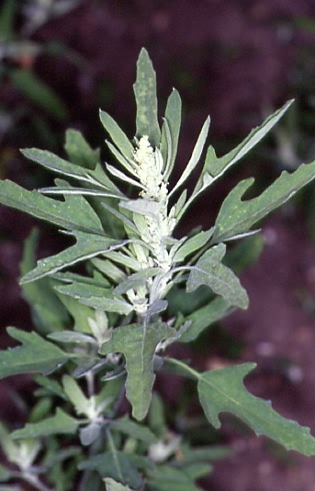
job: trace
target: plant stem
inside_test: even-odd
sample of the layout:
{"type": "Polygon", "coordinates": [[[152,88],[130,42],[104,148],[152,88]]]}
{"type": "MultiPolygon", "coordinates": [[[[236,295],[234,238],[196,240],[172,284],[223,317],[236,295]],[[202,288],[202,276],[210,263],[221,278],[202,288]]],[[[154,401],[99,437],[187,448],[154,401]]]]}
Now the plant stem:
{"type": "Polygon", "coordinates": [[[176,367],[180,368],[179,374],[183,375],[182,371],[183,372],[187,372],[187,376],[191,376],[189,377],[195,379],[199,380],[200,376],[199,372],[198,372],[185,363],[179,360],[171,358],[166,358],[167,363],[176,367]]]}

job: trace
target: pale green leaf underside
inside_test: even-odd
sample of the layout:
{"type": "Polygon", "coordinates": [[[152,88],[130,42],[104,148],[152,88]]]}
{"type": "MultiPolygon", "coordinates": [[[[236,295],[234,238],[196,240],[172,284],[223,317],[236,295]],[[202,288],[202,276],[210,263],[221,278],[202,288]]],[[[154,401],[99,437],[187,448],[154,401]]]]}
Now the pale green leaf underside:
{"type": "Polygon", "coordinates": [[[241,286],[240,282],[231,269],[224,265],[221,261],[225,254],[226,248],[225,244],[220,244],[207,250],[192,268],[186,286],[188,292],[195,290],[201,285],[205,285],[212,289],[213,292],[223,297],[225,301],[231,305],[237,306],[241,308],[246,309],[248,305],[248,297],[245,289],[241,286]]]}
{"type": "Polygon", "coordinates": [[[264,217],[269,213],[284,203],[289,199],[302,187],[315,178],[315,162],[308,164],[303,164],[296,170],[290,174],[286,171],[282,172],[279,178],[259,196],[255,198],[247,200],[242,199],[245,193],[254,182],[252,178],[241,181],[230,193],[225,200],[222,205],[216,220],[214,233],[212,238],[213,242],[220,242],[248,231],[253,225],[264,217]]]}
{"type": "Polygon", "coordinates": [[[86,234],[83,232],[74,232],[76,240],[76,244],[64,250],[58,254],[38,261],[37,267],[25,275],[21,280],[21,284],[34,281],[57,272],[67,267],[72,266],[77,263],[97,256],[105,252],[119,248],[122,244],[121,241],[114,240],[100,235],[86,234]]]}
{"type": "Polygon", "coordinates": [[[243,383],[244,378],[256,365],[252,363],[243,364],[203,373],[198,376],[198,391],[201,404],[209,421],[215,428],[219,428],[221,425],[218,415],[222,412],[228,412],[233,414],[250,426],[258,435],[264,435],[276,441],[284,446],[287,450],[295,450],[309,456],[315,455],[315,439],[310,433],[309,428],[299,426],[296,422],[284,418],[272,409],[271,404],[249,393],[243,383]]]}
{"type": "Polygon", "coordinates": [[[152,389],[155,378],[153,370],[153,360],[156,348],[159,342],[168,338],[174,336],[174,330],[165,324],[160,322],[151,324],[147,326],[139,325],[129,325],[117,328],[113,332],[112,339],[108,342],[103,344],[100,353],[105,354],[116,352],[123,353],[126,361],[127,376],[126,387],[126,391],[127,397],[132,406],[132,414],[136,419],[141,420],[146,416],[150,405],[152,394],[152,389]]]}
{"type": "Polygon", "coordinates": [[[137,77],[134,86],[134,90],[137,108],[136,125],[137,126],[136,133],[137,137],[141,137],[147,135],[152,146],[157,147],[160,142],[161,134],[158,121],[158,114],[156,88],[156,78],[154,69],[148,53],[146,49],[142,48],[137,63],[137,77]]]}
{"type": "Polygon", "coordinates": [[[13,375],[28,373],[46,373],[52,371],[60,365],[64,364],[71,358],[71,354],[66,353],[59,348],[54,344],[44,339],[35,332],[25,332],[9,326],[8,332],[11,337],[22,343],[22,345],[15,348],[0,352],[0,378],[2,378],[13,375]]]}
{"type": "Polygon", "coordinates": [[[54,416],[45,419],[37,423],[27,423],[25,427],[12,433],[12,437],[18,439],[43,437],[52,435],[63,434],[75,434],[77,430],[79,425],[78,421],[67,414],[61,408],[57,408],[56,413],[54,416]]]}
{"type": "Polygon", "coordinates": [[[86,414],[90,406],[90,402],[88,398],[84,395],[81,389],[76,380],[68,375],[64,375],[62,379],[63,387],[65,392],[74,406],[77,414],[86,414]]]}
{"type": "Polygon", "coordinates": [[[102,230],[99,219],[90,205],[83,197],[79,197],[81,201],[77,201],[78,196],[68,197],[65,201],[61,201],[49,198],[35,191],[29,191],[24,189],[20,186],[8,180],[0,181],[0,202],[4,205],[21,211],[29,214],[35,217],[49,222],[68,230],[79,230],[91,233],[100,233],[102,230]]]}

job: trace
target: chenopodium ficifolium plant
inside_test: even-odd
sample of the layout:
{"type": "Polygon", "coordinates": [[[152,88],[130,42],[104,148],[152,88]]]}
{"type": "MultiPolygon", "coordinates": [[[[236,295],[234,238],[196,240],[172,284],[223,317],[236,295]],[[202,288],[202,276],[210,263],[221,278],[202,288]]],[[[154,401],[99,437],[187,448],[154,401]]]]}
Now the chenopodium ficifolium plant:
{"type": "Polygon", "coordinates": [[[31,148],[21,152],[28,158],[58,175],[53,187],[29,191],[10,181],[0,182],[0,202],[58,226],[74,243],[58,254],[35,262],[34,255],[38,232],[32,233],[24,248],[21,285],[24,296],[31,305],[36,330],[29,333],[9,326],[8,334],[20,343],[16,348],[0,352],[0,377],[31,373],[39,386],[36,394],[39,398],[26,425],[10,434],[5,427],[1,427],[3,451],[15,468],[0,468],[0,480],[25,479],[36,489],[70,490],[80,480],[79,489],[92,491],[104,488],[103,479],[108,491],[177,489],[191,491],[200,489],[194,481],[208,472],[212,449],[207,447],[196,450],[177,436],[169,437],[159,396],[152,393],[156,372],[161,369],[174,371],[195,381],[200,404],[207,419],[215,429],[220,427],[219,413],[227,412],[237,416],[259,435],[265,435],[284,446],[307,455],[315,455],[315,440],[308,429],[282,417],[266,402],[252,395],[244,385],[244,379],[255,367],[255,363],[246,363],[201,373],[182,361],[165,355],[165,348],[174,342],[187,343],[197,338],[200,333],[235,307],[247,309],[249,297],[225,259],[226,243],[255,233],[253,226],[315,177],[315,162],[301,166],[291,174],[283,172],[268,189],[252,199],[244,199],[244,194],[253,185],[253,178],[240,181],[224,200],[213,226],[207,230],[196,229],[189,235],[179,239],[174,236],[174,230],[192,203],[255,146],[278,121],[292,104],[291,100],[256,128],[233,150],[221,157],[209,146],[196,183],[190,195],[185,187],[203,154],[210,124],[209,117],[205,122],[186,166],[175,185],[170,189],[169,181],[175,163],[181,122],[181,98],[175,89],[168,98],[162,126],[158,118],[155,73],[147,51],[142,48],[137,65],[137,74],[134,90],[137,108],[135,137],[131,142],[110,115],[101,110],[100,119],[109,137],[107,144],[115,163],[102,165],[99,150],[93,150],[78,131],[67,130],[65,146],[67,161],[47,151],[31,148]],[[121,418],[121,405],[125,394],[131,405],[132,417],[126,414],[121,418]],[[181,297],[183,310],[171,308],[176,292],[181,297]],[[193,311],[187,312],[187,301],[202,299],[193,311]],[[147,425],[138,423],[147,417],[147,425]],[[80,269],[69,269],[81,263],[80,269]],[[78,479],[77,468],[83,472],[78,479]]]}

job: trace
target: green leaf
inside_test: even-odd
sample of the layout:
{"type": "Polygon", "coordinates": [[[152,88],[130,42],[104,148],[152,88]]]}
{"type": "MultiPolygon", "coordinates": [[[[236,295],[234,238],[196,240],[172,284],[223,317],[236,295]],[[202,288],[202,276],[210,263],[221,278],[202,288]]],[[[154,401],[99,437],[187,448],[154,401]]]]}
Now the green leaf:
{"type": "MultiPolygon", "coordinates": [[[[9,470],[7,468],[0,464],[0,483],[6,482],[10,480],[11,476],[11,474],[9,470]]],[[[1,490],[1,486],[0,488],[1,490]]]]}
{"type": "Polygon", "coordinates": [[[197,289],[201,285],[205,285],[212,289],[214,293],[223,297],[225,301],[231,305],[246,309],[248,305],[248,298],[246,292],[233,272],[229,268],[222,264],[221,260],[225,254],[226,248],[225,244],[220,244],[207,250],[192,268],[187,283],[187,291],[190,292],[197,289]]]}
{"type": "Polygon", "coordinates": [[[82,390],[78,384],[73,378],[68,375],[64,375],[62,379],[63,387],[65,392],[75,408],[75,410],[78,415],[83,414],[87,415],[88,412],[91,405],[89,400],[84,394],[82,390]]]}
{"type": "Polygon", "coordinates": [[[252,363],[246,363],[244,364],[231,366],[223,369],[215,370],[198,375],[198,391],[201,404],[209,421],[215,428],[219,428],[221,425],[218,415],[222,412],[228,412],[233,414],[250,426],[258,435],[264,435],[274,440],[283,445],[286,449],[298,451],[308,456],[315,455],[315,439],[310,433],[309,428],[303,427],[292,421],[284,418],[272,409],[271,404],[249,393],[243,383],[244,378],[256,365],[252,363]]]}
{"type": "Polygon", "coordinates": [[[54,344],[44,339],[34,332],[25,332],[12,327],[7,329],[10,336],[23,344],[15,348],[4,351],[0,351],[0,378],[18,374],[31,373],[46,373],[52,371],[69,360],[72,355],[63,351],[54,344]]]}
{"type": "MultiPolygon", "coordinates": [[[[42,333],[47,333],[53,331],[59,330],[66,326],[70,319],[66,309],[57,297],[56,293],[47,279],[42,279],[35,283],[22,285],[22,293],[23,297],[29,304],[32,310],[32,315],[34,323],[42,333]]],[[[24,243],[23,256],[20,266],[20,271],[22,275],[26,275],[35,265],[35,252],[38,241],[39,234],[37,229],[34,229],[24,243]]]]}
{"type": "Polygon", "coordinates": [[[63,286],[56,286],[57,291],[65,295],[78,299],[78,301],[95,309],[111,312],[116,312],[123,315],[128,315],[134,308],[121,297],[117,296],[113,297],[111,289],[107,289],[103,287],[94,286],[83,282],[73,281],[71,284],[63,286]]]}
{"type": "Polygon", "coordinates": [[[64,412],[61,408],[57,408],[56,413],[54,416],[45,419],[37,423],[27,423],[23,429],[17,430],[12,433],[12,437],[15,439],[33,438],[44,437],[52,435],[63,434],[63,435],[72,434],[76,433],[79,425],[78,421],[64,412]]]}
{"type": "Polygon", "coordinates": [[[1,8],[0,13],[0,42],[3,43],[11,40],[14,36],[14,21],[17,8],[18,4],[16,0],[5,0],[1,8]]]}
{"type": "Polygon", "coordinates": [[[257,222],[284,203],[289,199],[302,187],[314,179],[315,175],[315,162],[308,164],[303,164],[291,174],[285,171],[281,174],[279,178],[259,196],[255,198],[247,200],[242,200],[244,194],[254,182],[254,179],[247,179],[242,181],[232,190],[223,203],[216,220],[212,242],[218,242],[236,237],[246,232],[257,222]]]}
{"type": "Polygon", "coordinates": [[[255,146],[260,142],[262,138],[266,135],[281,118],[293,103],[293,100],[290,100],[281,108],[266,118],[266,120],[259,126],[253,129],[250,133],[238,146],[222,157],[216,157],[213,147],[209,147],[209,148],[205,164],[205,168],[210,175],[215,179],[224,173],[228,169],[237,162],[255,146]]]}
{"type": "Polygon", "coordinates": [[[127,486],[125,486],[110,478],[105,478],[104,480],[106,487],[106,491],[133,491],[127,486]]]}
{"type": "Polygon", "coordinates": [[[197,251],[207,244],[211,237],[213,233],[213,228],[206,231],[201,231],[186,240],[177,251],[174,256],[174,262],[183,262],[187,256],[192,253],[197,251]]]}
{"type": "Polygon", "coordinates": [[[147,268],[141,271],[135,273],[129,276],[118,285],[113,291],[114,294],[123,294],[127,292],[131,289],[135,289],[146,285],[146,280],[164,272],[161,268],[155,267],[153,268],[147,268]]]}
{"type": "Polygon", "coordinates": [[[288,101],[283,107],[270,116],[258,127],[252,130],[248,136],[234,149],[227,154],[221,157],[216,157],[215,149],[211,146],[208,147],[207,154],[204,167],[191,196],[178,215],[178,219],[180,219],[193,201],[203,192],[227,170],[236,163],[254,147],[272,128],[279,120],[291,105],[293,101],[288,101]]]}
{"type": "Polygon", "coordinates": [[[108,451],[91,457],[90,458],[79,463],[78,468],[81,470],[96,470],[102,477],[111,478],[120,483],[129,486],[133,489],[140,489],[143,483],[142,478],[140,474],[130,461],[129,456],[125,453],[118,451],[112,452],[108,451]]]}
{"type": "Polygon", "coordinates": [[[146,49],[142,48],[137,63],[137,77],[134,86],[134,90],[137,108],[136,125],[137,125],[136,134],[138,138],[147,135],[152,146],[156,147],[159,145],[161,136],[158,120],[158,114],[156,88],[156,75],[150,58],[146,49]]]}
{"type": "Polygon", "coordinates": [[[197,141],[194,148],[190,159],[181,176],[172,190],[170,196],[187,180],[192,173],[199,161],[206,141],[208,135],[210,123],[210,118],[208,117],[205,122],[198,137],[197,141]]]}
{"type": "Polygon", "coordinates": [[[179,135],[181,123],[181,119],[182,105],[180,96],[177,90],[174,89],[168,99],[165,112],[165,118],[169,127],[170,134],[171,140],[171,147],[167,141],[165,123],[164,123],[162,132],[161,147],[161,152],[163,156],[164,162],[167,162],[164,170],[165,174],[165,180],[168,179],[173,169],[177,153],[179,135]]]}
{"type": "Polygon", "coordinates": [[[111,139],[117,148],[126,159],[133,159],[134,148],[128,138],[115,121],[109,114],[103,111],[100,111],[100,119],[105,129],[108,133],[111,139]]]}
{"type": "Polygon", "coordinates": [[[97,256],[107,251],[114,250],[122,246],[126,243],[99,235],[87,234],[85,232],[72,232],[76,239],[76,244],[64,250],[58,254],[38,261],[37,263],[37,267],[25,275],[21,280],[21,284],[34,281],[57,272],[67,267],[72,266],[80,262],[97,256]]]}
{"type": "Polygon", "coordinates": [[[201,488],[195,485],[192,478],[186,473],[184,469],[178,469],[169,465],[161,465],[150,472],[148,477],[149,481],[150,488],[157,491],[201,491],[201,488]]]}
{"type": "Polygon", "coordinates": [[[46,111],[55,118],[61,121],[65,120],[68,116],[68,111],[65,105],[59,96],[54,92],[52,88],[39,79],[34,73],[29,70],[21,69],[17,68],[9,72],[12,83],[16,88],[33,102],[46,111]]]}
{"type": "Polygon", "coordinates": [[[111,340],[103,344],[100,350],[101,354],[107,354],[115,352],[121,353],[125,356],[127,373],[126,390],[126,395],[132,406],[132,413],[135,419],[142,420],[146,415],[150,405],[152,394],[152,388],[154,383],[155,377],[153,369],[153,360],[156,348],[161,341],[174,336],[175,331],[164,323],[158,322],[146,326],[134,324],[120,327],[114,330],[111,340]]]}
{"type": "Polygon", "coordinates": [[[29,191],[14,183],[8,180],[0,181],[0,202],[4,205],[21,211],[29,214],[35,217],[49,222],[68,230],[79,230],[91,233],[100,233],[102,230],[99,220],[93,209],[85,199],[79,196],[80,201],[77,201],[77,197],[73,196],[61,201],[49,198],[36,191],[29,191]]]}
{"type": "Polygon", "coordinates": [[[131,437],[144,442],[148,444],[156,443],[157,439],[156,437],[149,428],[131,420],[128,416],[124,416],[124,417],[117,419],[112,423],[111,428],[115,429],[131,437]]]}
{"type": "Polygon", "coordinates": [[[231,305],[226,302],[223,298],[219,297],[213,300],[207,305],[197,310],[186,318],[186,321],[191,321],[191,324],[183,334],[180,339],[180,342],[184,342],[184,343],[193,341],[206,329],[216,322],[218,322],[232,311],[231,305]]]}
{"type": "Polygon", "coordinates": [[[80,131],[72,129],[68,129],[66,132],[66,139],[64,147],[70,161],[75,164],[82,167],[89,169],[94,170],[100,161],[100,149],[94,149],[89,145],[80,131]]]}
{"type": "Polygon", "coordinates": [[[93,171],[67,161],[57,156],[51,152],[35,148],[27,148],[20,151],[25,157],[54,172],[60,174],[79,180],[92,185],[107,189],[118,196],[122,196],[122,194],[106,174],[100,164],[97,164],[93,171]]]}

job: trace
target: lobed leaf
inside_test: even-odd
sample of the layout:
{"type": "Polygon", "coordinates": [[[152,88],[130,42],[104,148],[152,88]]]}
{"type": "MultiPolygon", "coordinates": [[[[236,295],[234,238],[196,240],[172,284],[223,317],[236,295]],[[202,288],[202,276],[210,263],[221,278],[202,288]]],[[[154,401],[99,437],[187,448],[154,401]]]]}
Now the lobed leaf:
{"type": "Polygon", "coordinates": [[[315,439],[310,433],[309,428],[299,426],[296,422],[287,419],[281,416],[271,408],[271,404],[249,393],[243,383],[243,379],[248,373],[254,369],[256,365],[252,363],[246,363],[203,373],[198,376],[198,390],[200,402],[209,421],[215,428],[219,428],[221,425],[218,415],[222,412],[228,412],[233,414],[250,426],[258,435],[264,435],[276,441],[289,450],[296,450],[308,456],[315,456],[315,439]]]}
{"type": "Polygon", "coordinates": [[[102,229],[100,222],[93,209],[85,199],[79,196],[80,201],[72,200],[79,197],[68,197],[65,201],[61,201],[49,198],[35,191],[29,191],[14,183],[8,180],[4,180],[0,182],[0,203],[6,206],[22,211],[42,220],[47,221],[68,230],[79,230],[83,232],[94,233],[100,233],[102,229]]]}
{"type": "Polygon", "coordinates": [[[188,293],[195,290],[201,285],[205,285],[212,289],[212,291],[218,295],[222,296],[225,301],[229,304],[245,309],[248,307],[248,297],[245,289],[241,286],[240,282],[231,269],[230,269],[221,262],[226,250],[226,245],[222,244],[212,247],[204,253],[194,266],[191,267],[191,271],[187,281],[186,288],[188,293]]]}
{"type": "Polygon", "coordinates": [[[222,205],[216,220],[212,241],[215,242],[225,241],[246,232],[257,222],[284,203],[289,199],[300,189],[315,178],[315,162],[308,164],[303,164],[296,170],[290,174],[286,171],[282,172],[281,176],[259,196],[255,198],[247,200],[241,200],[244,194],[254,182],[252,178],[241,181],[230,193],[225,200],[222,205]]]}
{"type": "Polygon", "coordinates": [[[68,361],[73,356],[63,351],[53,343],[45,340],[35,332],[25,332],[12,327],[8,327],[8,334],[13,338],[22,343],[22,345],[15,348],[4,351],[0,351],[0,378],[18,374],[31,373],[49,373],[68,361]]]}
{"type": "Polygon", "coordinates": [[[104,355],[115,352],[121,353],[125,356],[127,373],[126,390],[126,395],[132,406],[132,413],[135,419],[142,420],[146,415],[150,405],[152,394],[152,389],[155,378],[153,367],[153,360],[156,348],[161,341],[174,336],[174,329],[170,328],[166,323],[158,322],[146,326],[134,324],[116,328],[113,332],[111,340],[103,344],[99,352],[104,355]]]}

